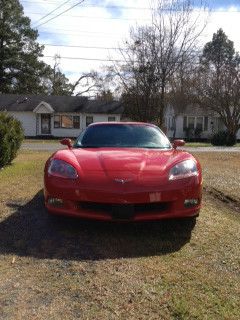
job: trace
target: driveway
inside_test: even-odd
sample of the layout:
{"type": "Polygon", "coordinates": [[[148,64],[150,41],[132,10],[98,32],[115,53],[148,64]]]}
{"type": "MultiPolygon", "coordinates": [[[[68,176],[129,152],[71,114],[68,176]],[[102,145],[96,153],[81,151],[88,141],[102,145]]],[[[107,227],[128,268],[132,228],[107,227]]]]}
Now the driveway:
{"type": "MultiPolygon", "coordinates": [[[[60,149],[64,149],[68,147],[66,147],[57,142],[56,143],[46,142],[47,143],[39,142],[35,142],[27,143],[29,142],[24,142],[21,147],[22,150],[41,151],[52,151],[52,152],[56,151],[60,149]]],[[[184,150],[191,152],[239,152],[240,154],[240,147],[185,147],[181,148],[178,148],[184,150]]]]}

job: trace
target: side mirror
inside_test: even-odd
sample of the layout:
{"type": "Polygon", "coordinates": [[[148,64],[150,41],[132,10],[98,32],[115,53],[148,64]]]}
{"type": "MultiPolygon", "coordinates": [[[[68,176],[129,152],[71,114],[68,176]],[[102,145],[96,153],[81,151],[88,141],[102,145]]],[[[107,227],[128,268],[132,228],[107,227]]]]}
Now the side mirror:
{"type": "Polygon", "coordinates": [[[173,148],[176,149],[177,147],[184,146],[185,145],[185,141],[183,140],[174,140],[172,144],[173,148]]]}
{"type": "Polygon", "coordinates": [[[72,143],[71,139],[67,138],[63,138],[65,139],[60,140],[60,142],[63,146],[64,145],[68,146],[69,149],[72,149],[72,143]]]}

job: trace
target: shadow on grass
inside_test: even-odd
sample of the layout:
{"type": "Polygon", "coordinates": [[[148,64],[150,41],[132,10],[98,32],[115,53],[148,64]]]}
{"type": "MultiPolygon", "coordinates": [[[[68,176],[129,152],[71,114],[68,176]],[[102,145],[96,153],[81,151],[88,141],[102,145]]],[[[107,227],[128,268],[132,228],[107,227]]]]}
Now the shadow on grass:
{"type": "Polygon", "coordinates": [[[129,257],[140,257],[156,255],[163,255],[168,253],[177,251],[189,241],[194,224],[185,224],[180,220],[175,220],[146,223],[135,223],[123,224],[88,221],[83,221],[76,219],[57,217],[53,219],[46,214],[43,203],[43,194],[41,190],[31,201],[24,205],[13,203],[7,203],[14,210],[13,214],[0,223],[0,252],[4,254],[15,254],[21,256],[31,256],[42,259],[90,260],[111,259],[129,257]]]}

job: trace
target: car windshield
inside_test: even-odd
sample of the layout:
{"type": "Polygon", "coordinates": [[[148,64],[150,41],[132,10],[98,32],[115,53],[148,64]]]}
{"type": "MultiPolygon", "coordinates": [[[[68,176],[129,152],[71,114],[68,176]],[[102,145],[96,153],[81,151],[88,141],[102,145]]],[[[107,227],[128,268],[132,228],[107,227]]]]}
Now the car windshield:
{"type": "Polygon", "coordinates": [[[156,127],[148,125],[124,124],[103,124],[99,125],[89,126],[78,138],[75,143],[74,148],[86,148],[113,147],[120,148],[118,147],[139,148],[151,148],[170,149],[171,145],[169,141],[166,136],[162,133],[160,129],[156,127]]]}

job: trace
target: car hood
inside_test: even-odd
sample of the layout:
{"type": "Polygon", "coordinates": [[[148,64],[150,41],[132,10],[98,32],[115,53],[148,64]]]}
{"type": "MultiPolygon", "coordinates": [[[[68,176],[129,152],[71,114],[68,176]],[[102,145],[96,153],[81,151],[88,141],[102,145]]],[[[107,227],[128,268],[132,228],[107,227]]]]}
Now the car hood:
{"type": "Polygon", "coordinates": [[[100,148],[98,149],[72,149],[71,151],[74,155],[80,167],[80,169],[84,174],[101,172],[110,177],[116,177],[116,174],[121,173],[121,177],[128,176],[126,177],[132,176],[133,177],[140,176],[144,174],[156,174],[161,175],[165,173],[167,169],[175,163],[190,157],[190,154],[172,149],[168,150],[136,149],[130,149],[124,148],[120,149],[106,148],[100,148]]]}

